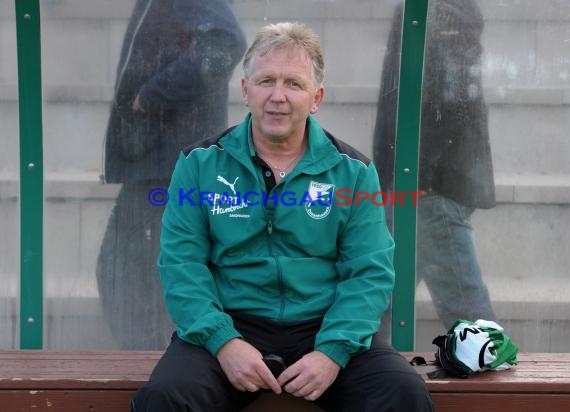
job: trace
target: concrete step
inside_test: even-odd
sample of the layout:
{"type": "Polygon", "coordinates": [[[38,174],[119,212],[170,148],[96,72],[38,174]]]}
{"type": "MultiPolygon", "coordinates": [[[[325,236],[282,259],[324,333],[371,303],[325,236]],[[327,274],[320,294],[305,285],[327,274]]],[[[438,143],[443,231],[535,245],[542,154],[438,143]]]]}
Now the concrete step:
{"type": "MultiPolygon", "coordinates": [[[[570,335],[570,284],[566,282],[555,282],[537,279],[532,282],[524,282],[514,283],[508,279],[491,279],[487,281],[499,323],[504,327],[506,332],[523,351],[532,352],[567,352],[570,335]]],[[[114,349],[115,345],[107,325],[103,317],[93,274],[84,274],[72,279],[48,273],[46,277],[45,294],[46,337],[45,344],[47,349],[114,349]]],[[[416,303],[416,351],[431,351],[434,347],[431,342],[437,336],[446,332],[439,321],[425,285],[421,284],[417,288],[416,303]]],[[[17,344],[17,283],[15,277],[2,273],[2,279],[12,279],[12,282],[5,282],[0,289],[0,329],[7,332],[0,335],[0,348],[15,348],[17,344]]]]}

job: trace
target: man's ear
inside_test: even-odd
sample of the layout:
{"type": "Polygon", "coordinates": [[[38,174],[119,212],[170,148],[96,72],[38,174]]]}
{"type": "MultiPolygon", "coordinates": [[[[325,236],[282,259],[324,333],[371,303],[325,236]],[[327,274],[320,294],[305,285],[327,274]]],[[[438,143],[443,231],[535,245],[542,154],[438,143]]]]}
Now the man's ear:
{"type": "Polygon", "coordinates": [[[319,107],[323,100],[325,91],[324,90],[324,86],[321,84],[317,90],[317,91],[314,97],[310,112],[311,114],[315,114],[318,111],[319,107]]]}
{"type": "Polygon", "coordinates": [[[247,87],[247,80],[244,78],[242,78],[241,81],[242,99],[243,102],[245,106],[248,106],[247,87]]]}

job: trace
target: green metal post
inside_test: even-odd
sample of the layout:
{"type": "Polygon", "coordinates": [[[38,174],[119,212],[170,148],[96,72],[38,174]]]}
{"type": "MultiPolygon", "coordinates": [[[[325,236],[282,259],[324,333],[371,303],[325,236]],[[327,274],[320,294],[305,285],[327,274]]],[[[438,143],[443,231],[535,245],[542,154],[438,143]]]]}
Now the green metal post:
{"type": "Polygon", "coordinates": [[[20,309],[20,348],[25,349],[42,349],[43,323],[42,240],[43,234],[43,165],[42,142],[42,116],[40,18],[39,0],[15,0],[16,12],[18,71],[20,146],[20,221],[21,250],[20,309]]]}
{"type": "MultiPolygon", "coordinates": [[[[399,91],[396,139],[395,180],[395,191],[407,193],[417,191],[419,140],[421,116],[421,96],[425,37],[428,0],[406,0],[404,9],[399,91]]],[[[415,307],[415,271],[416,207],[412,206],[411,196],[406,196],[405,207],[396,202],[394,209],[394,237],[396,245],[394,261],[397,276],[393,297],[392,328],[392,344],[400,351],[410,351],[414,349],[415,307]]]]}

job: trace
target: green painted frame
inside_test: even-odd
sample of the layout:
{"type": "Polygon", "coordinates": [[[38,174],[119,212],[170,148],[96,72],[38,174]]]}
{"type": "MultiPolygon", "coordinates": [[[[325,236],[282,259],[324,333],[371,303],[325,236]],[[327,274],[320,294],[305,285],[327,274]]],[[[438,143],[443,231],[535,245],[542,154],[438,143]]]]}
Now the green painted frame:
{"type": "Polygon", "coordinates": [[[43,195],[42,109],[40,23],[39,0],[15,0],[17,41],[19,110],[20,146],[20,257],[21,264],[20,285],[20,348],[25,349],[41,349],[43,344],[43,195]]]}
{"type": "MultiPolygon", "coordinates": [[[[395,175],[395,192],[417,192],[419,143],[421,116],[421,97],[423,74],[423,65],[427,12],[428,0],[406,0],[404,9],[400,74],[400,82],[397,115],[395,175]],[[399,115],[405,112],[405,116],[399,115]]],[[[416,238],[416,208],[407,199],[405,207],[397,203],[394,207],[394,239],[396,244],[394,261],[397,277],[393,294],[392,317],[392,343],[399,351],[410,351],[414,349],[415,309],[415,260],[416,238]]]]}

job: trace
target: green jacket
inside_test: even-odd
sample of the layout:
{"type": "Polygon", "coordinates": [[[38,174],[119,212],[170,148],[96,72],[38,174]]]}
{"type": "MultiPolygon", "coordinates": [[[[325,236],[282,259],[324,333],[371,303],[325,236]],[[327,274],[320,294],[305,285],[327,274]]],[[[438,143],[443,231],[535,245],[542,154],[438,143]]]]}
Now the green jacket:
{"type": "Polygon", "coordinates": [[[316,337],[315,347],[343,367],[353,354],[369,348],[373,334],[377,331],[382,313],[386,310],[394,282],[392,259],[394,244],[386,226],[383,209],[369,201],[351,202],[353,194],[359,191],[370,193],[381,191],[375,166],[359,152],[325,132],[312,117],[308,118],[309,143],[306,152],[295,168],[267,194],[263,173],[270,173],[254,162],[255,153],[251,138],[250,114],[244,122],[219,137],[188,148],[181,153],[171,180],[168,203],[162,219],[161,250],[158,262],[167,307],[176,325],[180,339],[204,347],[213,355],[229,340],[241,336],[224,310],[243,310],[247,314],[287,323],[323,318],[322,326],[316,337]]]}

